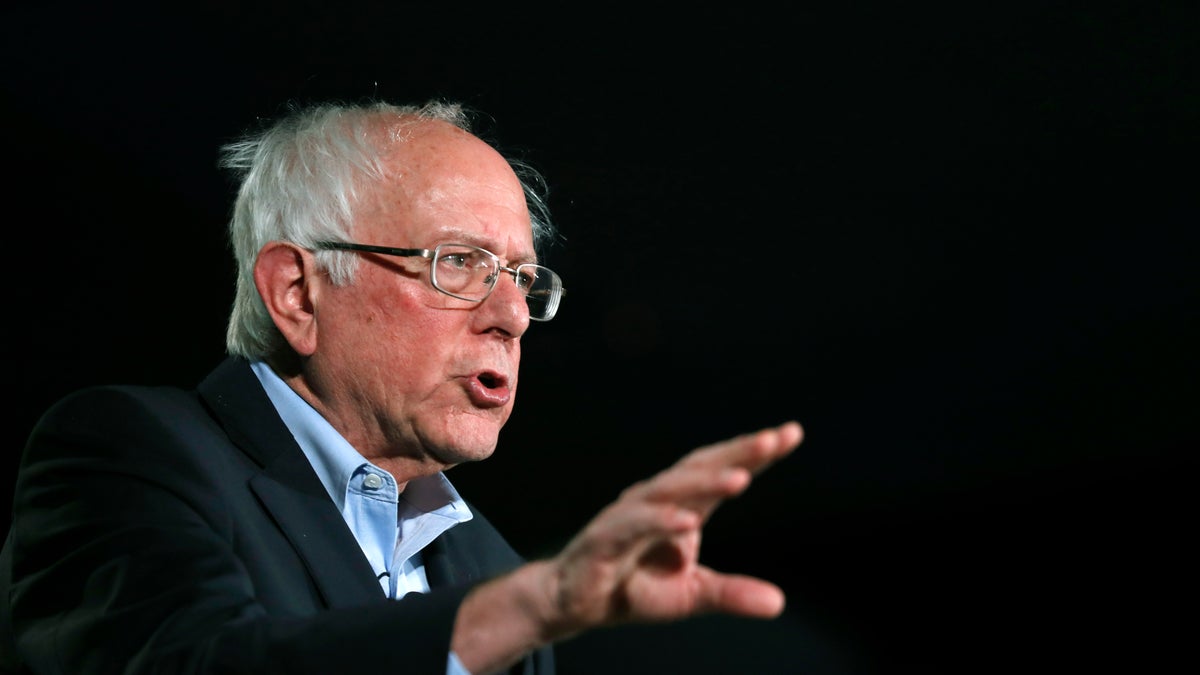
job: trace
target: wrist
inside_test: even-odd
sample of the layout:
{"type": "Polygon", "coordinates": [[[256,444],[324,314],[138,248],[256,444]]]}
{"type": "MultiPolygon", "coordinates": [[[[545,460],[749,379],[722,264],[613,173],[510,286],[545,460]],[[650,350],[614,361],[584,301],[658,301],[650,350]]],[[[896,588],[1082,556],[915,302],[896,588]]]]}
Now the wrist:
{"type": "Polygon", "coordinates": [[[557,584],[552,563],[547,561],[534,561],[525,564],[504,575],[478,585],[465,596],[459,608],[451,641],[451,649],[472,674],[491,672],[508,667],[530,652],[578,632],[578,628],[572,630],[555,601],[557,584]]]}

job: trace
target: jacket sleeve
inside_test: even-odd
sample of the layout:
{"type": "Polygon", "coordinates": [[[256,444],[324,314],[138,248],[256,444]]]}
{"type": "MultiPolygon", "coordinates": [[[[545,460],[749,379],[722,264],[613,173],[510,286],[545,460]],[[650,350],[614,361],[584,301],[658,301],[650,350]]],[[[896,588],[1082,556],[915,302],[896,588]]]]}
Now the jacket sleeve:
{"type": "Polygon", "coordinates": [[[184,391],[100,387],[70,396],[45,414],[26,444],[15,491],[14,520],[4,558],[11,563],[9,589],[11,643],[28,672],[78,675],[93,673],[331,673],[366,667],[384,672],[445,674],[454,616],[468,585],[446,587],[429,594],[330,609],[308,606],[303,589],[296,598],[265,597],[273,575],[250,571],[272,566],[257,556],[264,551],[231,503],[249,499],[239,467],[230,467],[229,451],[218,452],[220,429],[184,391]]]}

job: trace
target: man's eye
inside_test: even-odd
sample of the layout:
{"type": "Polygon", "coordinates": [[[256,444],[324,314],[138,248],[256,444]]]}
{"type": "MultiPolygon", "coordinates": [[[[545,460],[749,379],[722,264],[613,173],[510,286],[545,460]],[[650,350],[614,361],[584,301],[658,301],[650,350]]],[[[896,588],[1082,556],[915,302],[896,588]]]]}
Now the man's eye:
{"type": "Polygon", "coordinates": [[[460,269],[467,266],[467,254],[448,254],[441,257],[440,264],[446,265],[460,269]]]}

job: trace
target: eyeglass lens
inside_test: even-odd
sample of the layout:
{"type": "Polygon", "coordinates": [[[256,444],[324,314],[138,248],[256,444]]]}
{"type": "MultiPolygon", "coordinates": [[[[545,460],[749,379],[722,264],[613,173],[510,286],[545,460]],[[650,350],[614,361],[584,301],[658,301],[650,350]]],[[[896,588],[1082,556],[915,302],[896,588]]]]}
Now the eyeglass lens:
{"type": "MultiPolygon", "coordinates": [[[[437,248],[434,260],[433,277],[434,285],[444,292],[470,300],[481,300],[489,294],[495,285],[500,271],[499,261],[486,250],[464,245],[442,245],[437,248]]],[[[525,295],[532,318],[540,320],[551,318],[556,310],[560,293],[560,283],[549,269],[533,264],[524,264],[516,267],[515,282],[525,295]]]]}

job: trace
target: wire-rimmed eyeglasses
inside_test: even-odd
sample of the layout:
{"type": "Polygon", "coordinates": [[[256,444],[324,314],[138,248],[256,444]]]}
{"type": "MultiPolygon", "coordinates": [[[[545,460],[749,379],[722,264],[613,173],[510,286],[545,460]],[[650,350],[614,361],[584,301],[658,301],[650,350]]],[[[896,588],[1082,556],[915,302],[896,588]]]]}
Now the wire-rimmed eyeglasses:
{"type": "Polygon", "coordinates": [[[422,257],[430,260],[430,280],[435,290],[452,297],[471,302],[481,302],[494,290],[501,271],[510,274],[525,297],[531,320],[548,321],[554,318],[565,290],[560,277],[547,267],[531,263],[520,264],[513,268],[503,266],[497,256],[488,250],[471,245],[452,243],[442,244],[433,249],[397,248],[337,241],[321,241],[314,247],[323,250],[342,250],[374,253],[402,257],[422,257]]]}

